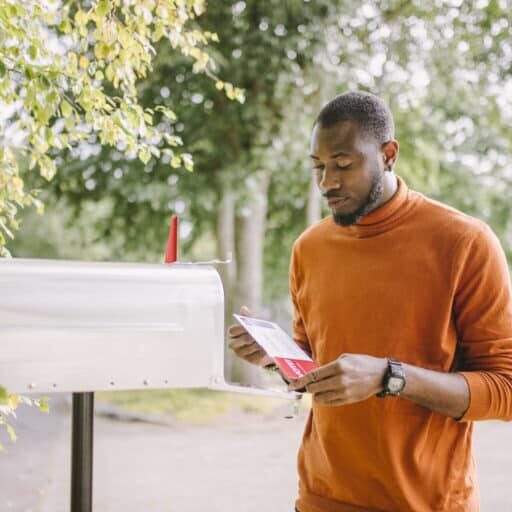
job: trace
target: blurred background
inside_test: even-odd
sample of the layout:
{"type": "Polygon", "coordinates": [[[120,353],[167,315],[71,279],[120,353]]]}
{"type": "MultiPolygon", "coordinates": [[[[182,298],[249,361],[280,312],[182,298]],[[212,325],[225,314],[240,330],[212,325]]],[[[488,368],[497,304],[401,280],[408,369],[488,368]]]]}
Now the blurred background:
{"type": "Polygon", "coordinates": [[[146,166],[137,159],[128,160],[117,148],[102,147],[94,135],[75,149],[56,154],[58,172],[50,184],[28,170],[22,178],[40,190],[47,210],[42,217],[29,207],[22,212],[22,227],[8,246],[14,256],[126,261],[162,262],[170,214],[181,216],[181,260],[225,259],[232,253],[233,263],[221,266],[229,313],[245,304],[264,315],[280,318],[286,313],[288,263],[292,242],[308,225],[327,215],[315,188],[307,157],[311,125],[321,106],[336,95],[355,88],[382,96],[393,112],[400,149],[396,172],[413,188],[488,222],[499,236],[510,261],[512,257],[512,154],[512,8],[506,0],[350,1],[251,0],[238,2],[214,1],[198,19],[200,28],[217,32],[220,42],[209,46],[221,74],[246,91],[245,104],[229,101],[208,77],[192,72],[189,59],[173,53],[168,42],[158,45],[153,72],[138,84],[141,104],[151,106],[156,100],[173,107],[178,119],[160,127],[182,137],[195,162],[194,172],[170,168],[165,159],[152,159],[146,166]]]}
{"type": "MultiPolygon", "coordinates": [[[[508,0],[408,0],[362,1],[253,0],[237,1],[211,1],[197,21],[202,30],[217,32],[220,42],[208,47],[222,75],[246,92],[245,104],[229,101],[208,77],[194,72],[189,59],[174,51],[168,43],[158,43],[153,71],[137,85],[142,106],[152,106],[156,100],[173,108],[178,119],[164,121],[158,128],[180,136],[195,162],[194,172],[171,168],[165,158],[143,162],[127,158],[121,148],[102,146],[94,134],[74,149],[54,153],[58,172],[50,183],[25,168],[22,175],[28,187],[39,188],[46,210],[42,217],[29,207],[21,211],[22,226],[8,247],[14,257],[162,262],[171,214],[180,215],[180,260],[232,259],[231,263],[218,266],[225,288],[227,325],[242,304],[290,329],[291,308],[288,296],[288,265],[292,242],[306,227],[328,214],[314,185],[307,156],[312,123],[321,106],[338,94],[358,88],[384,98],[393,113],[400,150],[396,171],[411,188],[484,220],[497,234],[509,259],[512,263],[512,8],[508,0]]],[[[174,390],[162,396],[155,392],[104,395],[104,402],[145,412],[187,415],[197,403],[203,415],[211,395],[193,391],[176,405],[174,390]]],[[[261,382],[261,372],[255,372],[228,356],[231,380],[261,382]]],[[[239,402],[225,406],[217,402],[212,407],[216,411],[254,409],[239,402]]]]}
{"type": "MultiPolygon", "coordinates": [[[[219,266],[226,294],[226,322],[242,303],[288,328],[291,310],[288,300],[287,270],[292,242],[305,228],[327,214],[315,186],[307,157],[311,125],[321,106],[338,94],[357,88],[383,97],[393,112],[400,149],[396,172],[413,188],[488,222],[499,237],[510,261],[512,257],[512,41],[511,37],[512,11],[507,0],[365,1],[248,0],[210,2],[198,22],[203,30],[216,31],[221,42],[209,47],[221,74],[246,91],[245,104],[229,101],[208,77],[193,72],[189,59],[173,52],[168,43],[158,44],[153,73],[139,83],[139,96],[144,107],[159,101],[172,107],[178,116],[158,128],[180,136],[196,162],[194,172],[170,168],[165,158],[145,164],[134,158],[130,160],[116,148],[101,146],[95,135],[72,151],[56,153],[58,173],[49,184],[33,171],[22,174],[26,183],[40,189],[47,210],[42,218],[29,208],[22,212],[22,227],[8,247],[16,257],[162,262],[170,214],[180,215],[181,260],[233,259],[232,263],[219,266]]],[[[233,368],[233,378],[240,379],[240,372],[233,368]]]]}

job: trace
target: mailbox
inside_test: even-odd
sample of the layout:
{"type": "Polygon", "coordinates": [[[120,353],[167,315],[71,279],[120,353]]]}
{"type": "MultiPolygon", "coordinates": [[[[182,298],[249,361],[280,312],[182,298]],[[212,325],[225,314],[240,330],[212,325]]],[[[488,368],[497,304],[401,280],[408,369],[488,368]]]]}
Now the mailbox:
{"type": "Polygon", "coordinates": [[[221,279],[213,267],[196,264],[176,263],[178,244],[178,217],[172,216],[165,258],[165,264],[116,263],[26,259],[0,259],[0,384],[11,392],[73,392],[71,470],[71,512],[92,512],[92,488],[94,391],[104,390],[206,387],[212,389],[299,399],[299,394],[234,385],[226,382],[224,372],[224,297],[221,279]]]}
{"type": "MultiPolygon", "coordinates": [[[[221,280],[214,268],[202,265],[177,263],[171,265],[23,259],[0,259],[0,384],[12,392],[73,392],[71,474],[71,512],[92,512],[93,423],[95,391],[103,390],[205,387],[218,390],[277,396],[285,398],[298,398],[298,394],[233,385],[226,382],[224,375],[224,298],[221,280]]],[[[168,262],[176,257],[165,255],[168,262]]]]}
{"type": "Polygon", "coordinates": [[[103,390],[207,387],[213,389],[279,396],[290,398],[289,393],[231,385],[224,379],[224,300],[222,283],[216,270],[210,266],[175,263],[171,265],[155,264],[92,262],[26,259],[0,259],[0,384],[13,392],[87,392],[103,390]]]}

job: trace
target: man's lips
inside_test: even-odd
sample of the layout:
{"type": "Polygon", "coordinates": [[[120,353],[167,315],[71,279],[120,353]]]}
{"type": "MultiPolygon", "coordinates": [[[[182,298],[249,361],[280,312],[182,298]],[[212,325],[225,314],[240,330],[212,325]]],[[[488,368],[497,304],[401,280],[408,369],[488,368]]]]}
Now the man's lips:
{"type": "Polygon", "coordinates": [[[328,197],[327,199],[328,199],[327,203],[330,209],[331,208],[342,205],[344,204],[350,200],[350,198],[346,196],[336,196],[332,197],[328,197]]]}

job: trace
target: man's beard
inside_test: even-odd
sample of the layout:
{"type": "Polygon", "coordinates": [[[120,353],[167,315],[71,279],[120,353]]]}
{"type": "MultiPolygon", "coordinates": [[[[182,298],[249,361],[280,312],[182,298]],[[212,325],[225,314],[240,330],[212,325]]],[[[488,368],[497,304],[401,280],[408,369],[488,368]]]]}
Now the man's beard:
{"type": "Polygon", "coordinates": [[[336,224],[346,227],[355,224],[363,217],[370,212],[381,197],[383,193],[384,185],[383,186],[384,176],[382,173],[378,172],[373,176],[372,185],[369,194],[361,205],[354,212],[348,213],[333,213],[333,218],[336,224]]]}

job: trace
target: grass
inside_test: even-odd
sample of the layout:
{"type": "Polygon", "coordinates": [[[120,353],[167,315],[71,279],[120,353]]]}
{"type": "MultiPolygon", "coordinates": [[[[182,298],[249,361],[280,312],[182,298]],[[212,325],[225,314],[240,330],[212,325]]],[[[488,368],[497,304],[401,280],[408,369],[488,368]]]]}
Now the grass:
{"type": "MultiPolygon", "coordinates": [[[[96,399],[101,402],[111,404],[122,408],[128,411],[147,414],[168,415],[179,421],[194,423],[201,423],[213,420],[228,414],[238,412],[253,414],[267,414],[278,408],[285,407],[288,401],[276,398],[220,392],[206,389],[172,389],[170,390],[151,390],[104,392],[96,393],[96,399]]],[[[303,403],[302,407],[308,405],[303,403]]],[[[302,402],[308,401],[303,399],[302,402]]]]}

